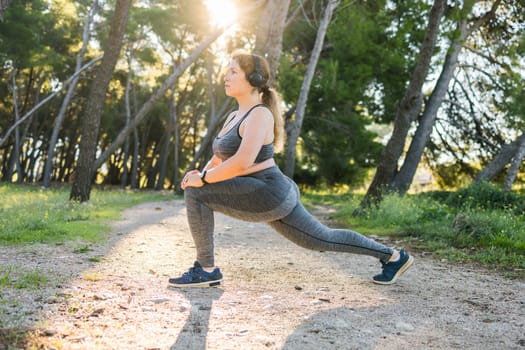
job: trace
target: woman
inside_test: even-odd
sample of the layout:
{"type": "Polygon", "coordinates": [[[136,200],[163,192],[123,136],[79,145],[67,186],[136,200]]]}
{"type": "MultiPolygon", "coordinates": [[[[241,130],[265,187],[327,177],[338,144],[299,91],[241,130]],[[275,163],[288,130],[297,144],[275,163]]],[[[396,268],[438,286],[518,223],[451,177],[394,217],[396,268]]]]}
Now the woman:
{"type": "Polygon", "coordinates": [[[373,277],[374,282],[380,284],[391,284],[413,264],[413,258],[403,251],[397,251],[351,230],[331,229],[323,225],[305,210],[299,199],[299,192],[296,184],[279,170],[273,158],[274,152],[282,149],[284,140],[284,126],[278,93],[267,85],[270,73],[267,61],[262,57],[238,51],[233,54],[224,81],[225,93],[237,100],[238,110],[231,113],[213,143],[213,156],[201,172],[194,170],[186,174],[180,186],[185,190],[188,223],[196,246],[197,257],[193,267],[179,277],[169,279],[170,285],[176,287],[207,287],[220,285],[223,276],[214,261],[214,210],[245,221],[266,222],[278,232],[298,245],[309,249],[323,251],[338,251],[375,256],[383,263],[382,273],[373,277]]]}

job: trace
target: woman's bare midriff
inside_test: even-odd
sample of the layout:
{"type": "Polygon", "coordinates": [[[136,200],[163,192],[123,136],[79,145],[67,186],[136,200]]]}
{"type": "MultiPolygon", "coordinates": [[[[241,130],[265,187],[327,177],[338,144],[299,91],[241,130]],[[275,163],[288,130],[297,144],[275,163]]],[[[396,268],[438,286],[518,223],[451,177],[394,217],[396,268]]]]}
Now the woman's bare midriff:
{"type": "Polygon", "coordinates": [[[243,176],[255,173],[272,167],[276,165],[275,160],[271,158],[264,161],[253,165],[244,172],[240,174],[239,175],[239,176],[243,176]]]}

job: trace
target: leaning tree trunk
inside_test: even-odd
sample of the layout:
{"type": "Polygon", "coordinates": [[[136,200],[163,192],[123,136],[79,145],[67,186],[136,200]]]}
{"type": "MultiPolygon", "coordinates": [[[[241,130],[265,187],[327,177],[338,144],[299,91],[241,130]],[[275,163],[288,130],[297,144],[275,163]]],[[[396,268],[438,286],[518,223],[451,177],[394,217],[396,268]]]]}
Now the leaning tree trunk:
{"type": "Polygon", "coordinates": [[[288,141],[285,153],[285,174],[292,179],[295,170],[296,154],[296,147],[303,123],[307,100],[309,92],[315,71],[322,49],[324,43],[324,39],[335,8],[339,5],[340,0],[329,0],[324,11],[324,14],[317,32],[316,40],[312,52],[306,73],[301,88],[297,104],[295,120],[287,125],[288,141]]]}
{"type": "Polygon", "coordinates": [[[98,137],[102,112],[105,101],[105,95],[121,50],[123,36],[125,31],[131,0],[117,0],[111,26],[109,37],[104,50],[104,56],[101,63],[97,68],[95,78],[92,84],[85,111],[82,124],[82,133],[79,150],[80,150],[78,162],[75,172],[75,178],[70,195],[70,200],[76,200],[81,202],[85,202],[89,200],[94,175],[97,168],[95,164],[95,158],[98,141],[98,137]]]}
{"type": "Polygon", "coordinates": [[[167,90],[172,87],[182,73],[199,57],[201,53],[219,37],[223,32],[225,28],[218,28],[203,41],[180,65],[176,67],[172,73],[143,105],[139,111],[136,114],[130,124],[121,130],[114,141],[109,145],[95,161],[95,169],[101,166],[107,159],[125,140],[128,136],[140,123],[147,115],[147,114],[159,99],[164,96],[167,90]]]}
{"type": "Polygon", "coordinates": [[[510,191],[515,180],[517,176],[519,169],[523,163],[523,159],[525,158],[525,134],[521,134],[523,135],[519,138],[518,144],[518,148],[512,160],[511,165],[508,172],[503,184],[503,191],[510,191]]]}
{"type": "Polygon", "coordinates": [[[458,57],[462,47],[465,33],[466,33],[466,21],[461,22],[461,34],[459,39],[454,42],[445,60],[444,66],[436,85],[426,105],[415,134],[400,170],[395,176],[390,188],[392,190],[403,194],[408,190],[420,161],[423,152],[429,139],[438,112],[448,88],[449,83],[453,75],[458,63],[458,57]]]}
{"type": "Polygon", "coordinates": [[[418,61],[404,95],[396,111],[393,132],[383,152],[373,179],[361,204],[362,207],[367,207],[371,204],[381,200],[382,192],[389,187],[395,176],[398,170],[398,162],[404,150],[406,140],[410,126],[416,119],[420,112],[423,98],[422,93],[422,88],[429,70],[430,65],[439,32],[440,23],[445,9],[446,0],[436,0],[430,12],[428,26],[421,47],[418,61]]]}
{"type": "Polygon", "coordinates": [[[430,137],[438,111],[447,92],[449,83],[458,64],[458,57],[466,38],[473,32],[478,29],[487,21],[493,17],[498,6],[501,0],[497,0],[493,5],[490,11],[488,12],[472,25],[467,28],[467,19],[461,20],[458,27],[458,39],[454,40],[446,57],[443,69],[423,113],[415,134],[399,173],[395,176],[390,188],[392,190],[402,194],[406,193],[411,184],[421,159],[422,155],[430,137]]]}
{"type": "Polygon", "coordinates": [[[282,53],[282,47],[283,35],[290,3],[290,0],[268,0],[262,13],[257,27],[255,47],[254,52],[265,57],[269,63],[271,74],[269,85],[272,86],[274,82],[277,69],[279,65],[280,58],[282,53]],[[270,17],[272,20],[268,20],[270,17]]]}
{"type": "MultiPolygon", "coordinates": [[[[77,74],[74,79],[71,81],[63,101],[58,115],[55,122],[49,144],[44,170],[42,187],[48,188],[51,180],[52,167],[55,154],[55,149],[60,129],[62,125],[66,112],[79,78],[77,74]]],[[[83,60],[84,55],[87,49],[89,38],[89,29],[91,25],[98,6],[98,0],[94,0],[91,8],[89,11],[84,24],[82,39],[82,46],[76,58],[76,64],[75,73],[78,73],[82,69],[81,65],[83,60]]]]}
{"type": "Polygon", "coordinates": [[[474,182],[478,182],[489,181],[504,170],[504,169],[511,161],[518,150],[518,146],[520,142],[525,141],[525,133],[523,133],[518,139],[510,143],[504,145],[496,156],[492,160],[489,164],[488,164],[478,173],[474,179],[474,182]]]}

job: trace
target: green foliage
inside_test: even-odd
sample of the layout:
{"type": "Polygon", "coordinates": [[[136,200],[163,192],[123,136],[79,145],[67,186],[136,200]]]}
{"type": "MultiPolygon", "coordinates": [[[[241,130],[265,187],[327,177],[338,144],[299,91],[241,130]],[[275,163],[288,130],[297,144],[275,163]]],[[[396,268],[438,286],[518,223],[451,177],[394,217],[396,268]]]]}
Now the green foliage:
{"type": "Polygon", "coordinates": [[[12,265],[5,266],[0,266],[0,287],[12,287],[16,289],[38,289],[46,285],[49,281],[48,276],[38,270],[29,270],[24,268],[16,267],[12,265]]]}
{"type": "Polygon", "coordinates": [[[483,182],[479,183],[474,183],[467,187],[461,189],[456,192],[451,193],[446,202],[448,205],[461,210],[474,210],[481,209],[494,210],[499,209],[511,211],[517,215],[525,214],[525,203],[522,196],[513,191],[502,191],[497,185],[487,182],[483,182]]]}
{"type": "Polygon", "coordinates": [[[36,187],[20,186],[1,184],[0,189],[0,195],[3,199],[0,205],[0,244],[49,243],[57,243],[77,239],[92,242],[102,239],[109,228],[106,223],[110,220],[117,218],[123,209],[145,201],[156,199],[161,200],[170,198],[164,195],[149,193],[140,193],[129,191],[106,191],[94,190],[89,204],[72,203],[68,200],[69,192],[68,188],[44,190],[36,187]]]}
{"type": "Polygon", "coordinates": [[[386,196],[377,208],[366,210],[361,217],[355,218],[360,225],[364,227],[369,227],[373,229],[375,233],[381,233],[381,231],[386,230],[388,234],[398,236],[406,236],[419,237],[428,234],[430,229],[433,234],[437,233],[433,227],[437,222],[441,225],[446,222],[452,222],[453,218],[453,214],[450,209],[441,203],[421,196],[400,196],[396,194],[392,194],[386,196]]]}
{"type": "Polygon", "coordinates": [[[490,247],[508,249],[515,253],[525,255],[525,233],[523,220],[518,219],[506,211],[498,210],[493,210],[489,211],[483,210],[470,211],[468,214],[459,214],[456,218],[454,228],[455,236],[453,240],[454,246],[459,248],[482,247],[486,248],[490,247]]]}
{"type": "MultiPolygon", "coordinates": [[[[412,1],[389,7],[385,1],[370,1],[364,2],[342,1],[328,29],[325,46],[318,64],[309,95],[306,112],[301,134],[301,149],[298,153],[298,164],[294,178],[299,182],[314,185],[325,183],[329,185],[344,184],[362,184],[370,169],[376,165],[381,153],[382,146],[376,139],[376,134],[368,129],[373,122],[381,123],[390,122],[395,114],[395,110],[403,94],[418,52],[419,46],[428,16],[428,5],[412,1]]],[[[308,21],[301,17],[286,30],[284,41],[285,52],[279,70],[279,85],[286,100],[293,104],[297,99],[316,34],[315,20],[308,21]]],[[[312,19],[316,18],[315,10],[307,6],[305,15],[312,19]]]]}

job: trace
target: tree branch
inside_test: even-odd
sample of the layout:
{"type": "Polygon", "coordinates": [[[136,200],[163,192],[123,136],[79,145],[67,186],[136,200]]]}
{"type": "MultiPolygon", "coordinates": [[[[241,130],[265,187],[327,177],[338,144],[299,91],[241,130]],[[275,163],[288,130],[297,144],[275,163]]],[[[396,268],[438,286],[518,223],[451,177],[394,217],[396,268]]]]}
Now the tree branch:
{"type": "Polygon", "coordinates": [[[35,106],[9,128],[5,134],[0,140],[0,148],[2,146],[16,127],[22,123],[27,119],[37,110],[54,97],[66,87],[80,75],[80,73],[94,65],[97,62],[102,59],[102,56],[99,56],[86,64],[78,71],[70,77],[64,82],[63,81],[62,87],[48,96],[35,106]]]}

